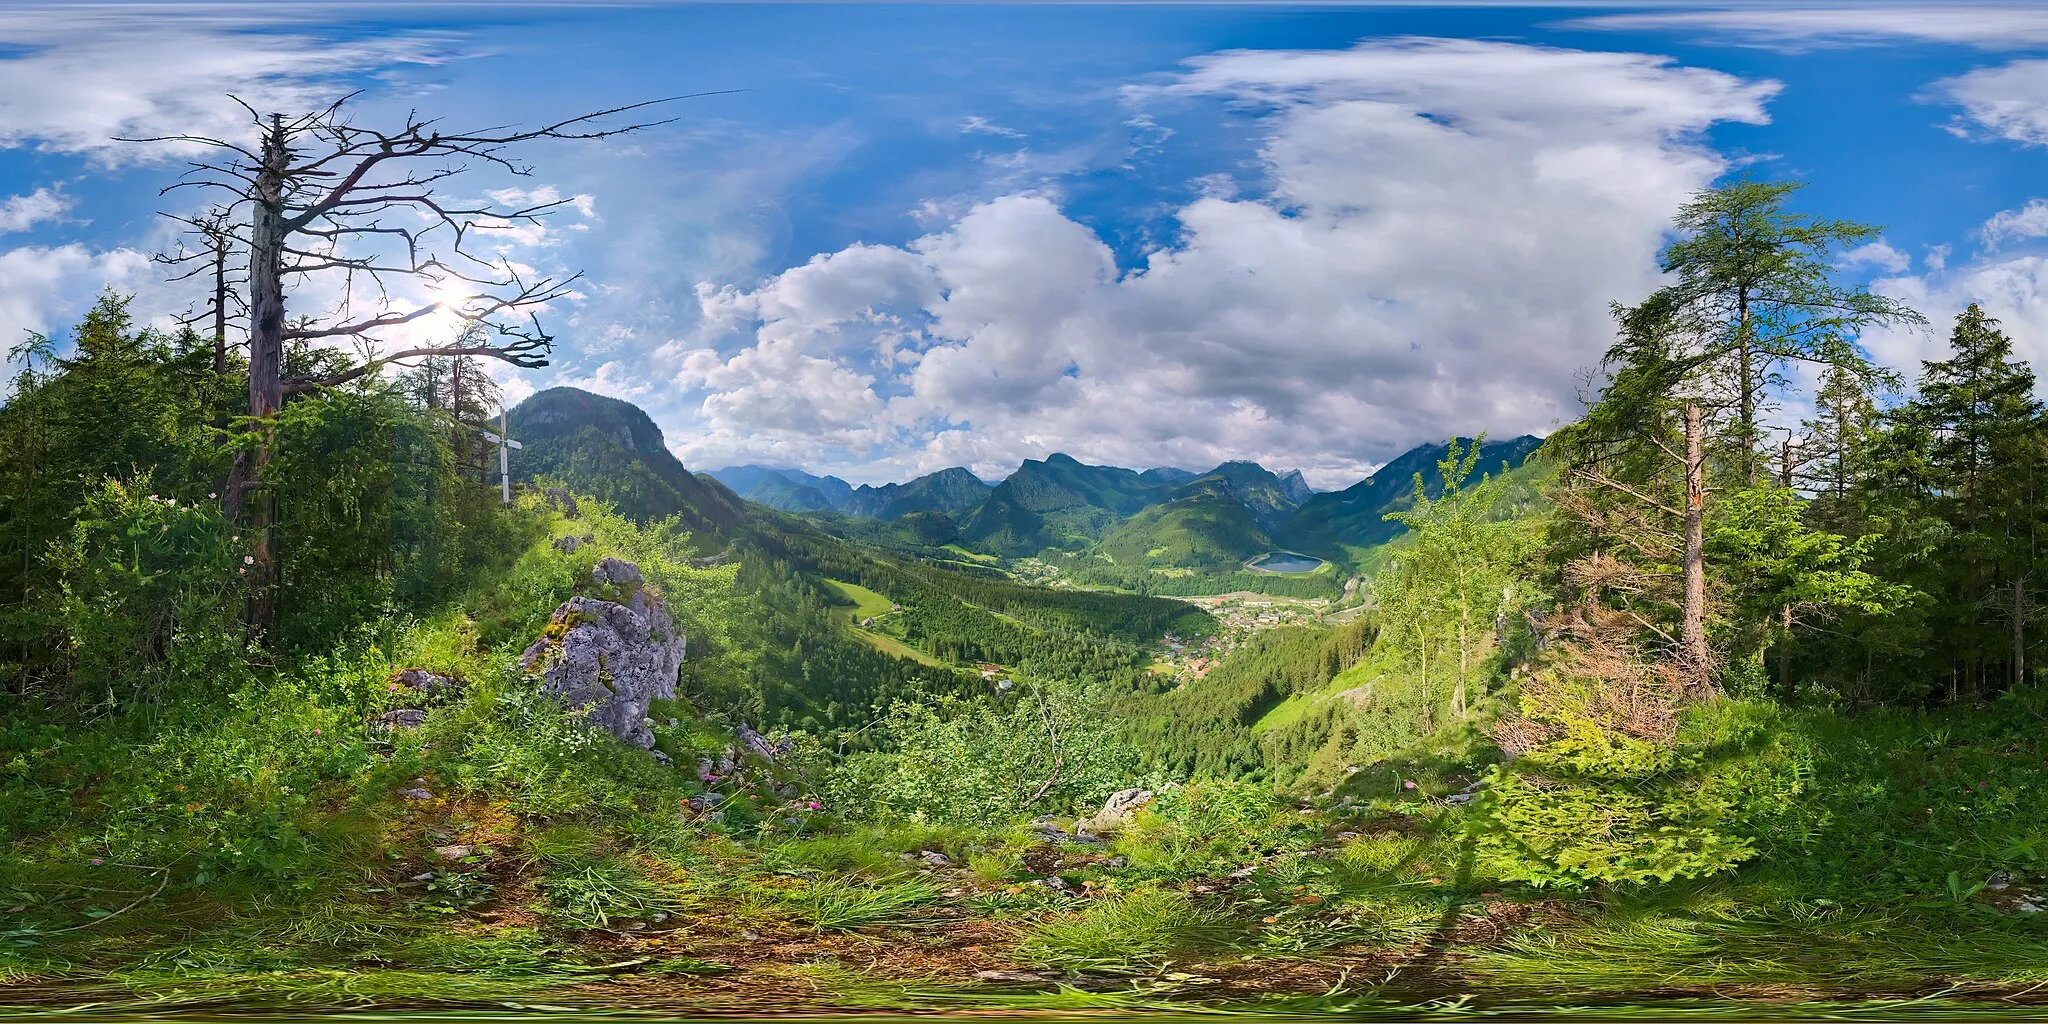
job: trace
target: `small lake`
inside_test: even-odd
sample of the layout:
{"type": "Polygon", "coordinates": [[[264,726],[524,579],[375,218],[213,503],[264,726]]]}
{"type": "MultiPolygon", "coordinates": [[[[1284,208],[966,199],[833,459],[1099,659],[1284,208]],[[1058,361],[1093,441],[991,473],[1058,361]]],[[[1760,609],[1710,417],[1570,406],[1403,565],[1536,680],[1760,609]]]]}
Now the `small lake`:
{"type": "Polygon", "coordinates": [[[1301,574],[1313,572],[1324,564],[1322,560],[1314,557],[1291,552],[1275,551],[1266,554],[1248,564],[1248,568],[1283,574],[1301,574]]]}

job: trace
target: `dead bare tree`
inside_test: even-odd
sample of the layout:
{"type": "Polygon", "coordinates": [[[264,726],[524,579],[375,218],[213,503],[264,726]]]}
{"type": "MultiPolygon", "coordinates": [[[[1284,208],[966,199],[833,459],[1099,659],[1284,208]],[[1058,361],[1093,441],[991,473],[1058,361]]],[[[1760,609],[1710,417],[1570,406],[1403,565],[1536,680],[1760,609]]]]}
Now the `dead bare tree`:
{"type": "MultiPolygon", "coordinates": [[[[485,356],[523,367],[545,366],[552,342],[537,317],[546,304],[566,297],[578,276],[529,278],[512,260],[482,243],[492,232],[533,225],[573,199],[547,199],[520,205],[442,195],[451,178],[480,166],[526,177],[532,168],[512,160],[510,147],[541,139],[594,140],[642,130],[667,121],[607,123],[668,99],[625,105],[530,128],[503,125],[456,132],[411,112],[395,130],[356,123],[346,110],[350,95],[315,113],[266,115],[237,98],[251,120],[253,141],[176,134],[128,141],[195,145],[212,151],[163,193],[191,189],[222,198],[204,215],[187,222],[219,225],[223,244],[247,253],[248,414],[259,426],[259,439],[230,482],[230,513],[240,514],[247,491],[260,489],[272,446],[271,424],[289,394],[345,384],[398,362],[423,357],[485,356]],[[354,341],[363,356],[351,366],[315,376],[284,376],[286,345],[354,341]],[[455,342],[386,349],[382,336],[444,309],[466,327],[455,342]],[[340,298],[323,310],[287,309],[288,299],[315,280],[338,285],[340,298]],[[395,290],[403,282],[426,286],[441,297],[411,302],[395,290]]],[[[272,623],[276,580],[275,495],[246,504],[254,545],[250,618],[260,628],[272,623]]]]}
{"type": "Polygon", "coordinates": [[[153,258],[158,263],[174,267],[189,267],[169,279],[174,283],[206,276],[210,285],[205,301],[198,309],[175,319],[183,326],[189,327],[204,323],[208,324],[214,348],[213,368],[216,373],[226,373],[228,368],[228,326],[230,321],[245,316],[247,308],[240,287],[246,282],[234,264],[242,255],[226,215],[216,211],[200,216],[166,215],[169,219],[185,225],[201,244],[198,248],[188,250],[181,244],[177,252],[156,254],[153,258]]]}

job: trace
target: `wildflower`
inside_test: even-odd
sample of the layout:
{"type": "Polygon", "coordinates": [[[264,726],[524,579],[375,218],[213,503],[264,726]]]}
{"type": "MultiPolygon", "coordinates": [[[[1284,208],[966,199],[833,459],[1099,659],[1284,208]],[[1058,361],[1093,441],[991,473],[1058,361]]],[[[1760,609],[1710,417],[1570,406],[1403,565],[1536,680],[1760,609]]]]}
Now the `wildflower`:
{"type": "Polygon", "coordinates": [[[93,866],[100,866],[104,864],[104,860],[100,858],[92,858],[87,862],[93,866]]]}
{"type": "Polygon", "coordinates": [[[1403,781],[1403,790],[1413,790],[1417,788],[1417,784],[1413,781],[1403,781]]]}
{"type": "Polygon", "coordinates": [[[312,730],[313,734],[317,736],[322,735],[322,729],[316,728],[312,730]]]}
{"type": "Polygon", "coordinates": [[[218,499],[219,495],[215,492],[209,492],[208,496],[209,500],[218,499]]]}
{"type": "Polygon", "coordinates": [[[255,560],[252,555],[245,555],[243,560],[245,565],[253,565],[255,560]]]}
{"type": "Polygon", "coordinates": [[[1262,923],[1270,925],[1278,923],[1281,919],[1277,916],[1273,916],[1269,915],[1262,918],[1262,923]]]}
{"type": "Polygon", "coordinates": [[[157,494],[152,493],[152,494],[147,495],[147,499],[153,502],[161,500],[157,494]]]}
{"type": "Polygon", "coordinates": [[[817,802],[813,801],[807,804],[808,809],[815,811],[821,809],[821,804],[817,802]]]}

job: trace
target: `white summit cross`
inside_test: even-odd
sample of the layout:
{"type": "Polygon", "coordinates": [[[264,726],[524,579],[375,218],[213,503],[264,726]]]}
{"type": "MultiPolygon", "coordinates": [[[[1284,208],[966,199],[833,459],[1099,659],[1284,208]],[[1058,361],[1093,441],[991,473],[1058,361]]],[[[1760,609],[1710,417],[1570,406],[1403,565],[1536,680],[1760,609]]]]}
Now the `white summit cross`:
{"type": "Polygon", "coordinates": [[[509,474],[509,450],[517,450],[522,448],[520,442],[509,438],[509,419],[507,411],[501,408],[500,430],[496,433],[485,430],[480,431],[484,437],[498,446],[498,452],[503,504],[511,504],[511,488],[509,474]]]}

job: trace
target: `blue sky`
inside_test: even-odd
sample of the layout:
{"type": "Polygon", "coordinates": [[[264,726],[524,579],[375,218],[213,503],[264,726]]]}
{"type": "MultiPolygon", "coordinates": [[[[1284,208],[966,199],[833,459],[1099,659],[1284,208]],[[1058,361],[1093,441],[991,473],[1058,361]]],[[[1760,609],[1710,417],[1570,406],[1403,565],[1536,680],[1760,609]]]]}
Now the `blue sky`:
{"type": "MultiPolygon", "coordinates": [[[[162,3],[0,3],[0,334],[63,330],[104,286],[135,294],[137,312],[163,319],[194,299],[146,259],[175,240],[156,212],[191,200],[157,195],[182,169],[175,149],[109,141],[114,135],[242,130],[225,93],[287,111],[357,88],[359,118],[384,121],[415,108],[459,126],[536,121],[679,92],[743,90],[674,103],[674,122],[625,139],[530,146],[530,179],[472,175],[455,192],[576,198],[541,229],[507,237],[507,255],[542,272],[585,272],[577,294],[544,314],[559,343],[550,368],[500,372],[512,394],[568,382],[641,403],[692,468],[758,460],[877,482],[959,464],[991,477],[1054,450],[1105,463],[1199,467],[1244,457],[1341,487],[1407,446],[1457,433],[1545,431],[1575,413],[1583,376],[1610,338],[1605,308],[1656,286],[1654,257],[1672,210],[1692,191],[1734,172],[1804,179],[1804,210],[1885,225],[1883,244],[1844,258],[1841,274],[1910,301],[1938,326],[1969,301],[1983,301],[2034,360],[2048,348],[2048,8],[2036,5],[1630,6],[771,4],[162,3]]],[[[1864,339],[1884,361],[1907,368],[1940,346],[1940,333],[1903,331],[1864,339]]],[[[335,297],[312,289],[292,301],[314,313],[335,297]]]]}

